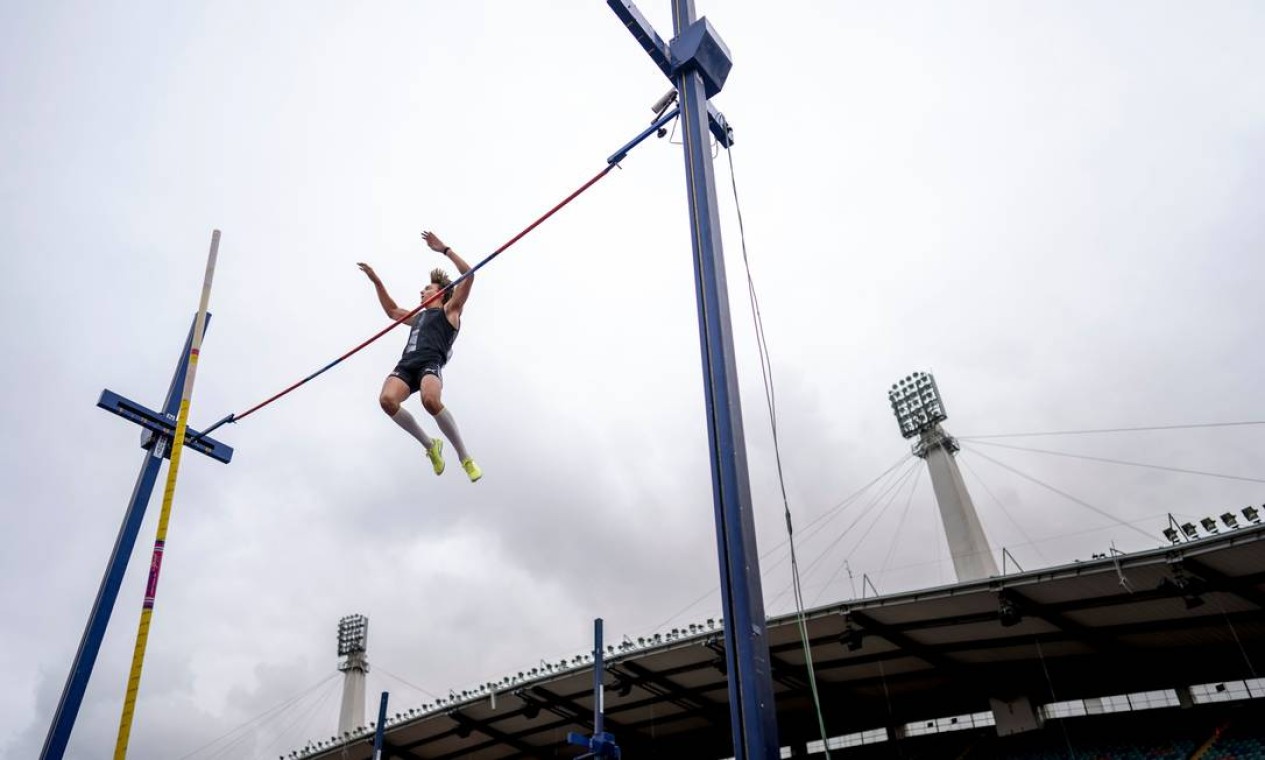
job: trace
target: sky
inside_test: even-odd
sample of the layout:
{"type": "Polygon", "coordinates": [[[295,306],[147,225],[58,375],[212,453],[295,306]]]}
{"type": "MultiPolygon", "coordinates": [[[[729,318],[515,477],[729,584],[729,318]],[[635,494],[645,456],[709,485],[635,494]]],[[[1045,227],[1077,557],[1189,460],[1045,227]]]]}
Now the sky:
{"type": "MultiPolygon", "coordinates": [[[[733,54],[733,71],[714,103],[734,126],[736,145],[714,159],[751,490],[769,613],[793,611],[777,459],[780,455],[806,601],[812,606],[954,582],[930,484],[893,421],[885,390],[912,371],[934,371],[950,415],[944,427],[964,440],[961,467],[994,550],[1027,569],[1161,546],[1168,513],[1184,521],[1264,502],[1265,429],[1258,425],[970,442],[970,436],[1265,420],[1260,401],[1261,198],[1265,192],[1265,8],[1254,2],[699,3],[733,54]],[[747,291],[738,207],[775,381],[777,442],[774,447],[747,291]],[[1148,469],[997,447],[995,443],[1167,467],[1148,469]]],[[[0,758],[33,758],[43,742],[142,458],[135,426],[94,407],[102,388],[159,407],[196,307],[212,229],[223,230],[190,420],[195,428],[250,407],[359,343],[388,323],[356,262],[372,263],[397,301],[415,303],[428,269],[446,263],[418,238],[428,228],[474,263],[603,168],[606,157],[647,126],[668,83],[602,2],[76,2],[0,3],[0,277],[3,528],[0,534],[0,663],[0,758]]],[[[721,610],[680,133],[642,144],[609,176],[477,274],[443,395],[485,477],[472,486],[454,463],[436,479],[419,446],[380,412],[376,396],[406,337],[398,329],[312,383],[215,436],[237,450],[230,466],[187,453],[180,473],[131,742],[132,757],[275,757],[336,729],[336,624],[347,613],[369,616],[369,690],[404,708],[589,648],[596,616],[613,642],[707,619],[721,610]],[[259,719],[228,753],[219,738],[299,694],[324,694],[282,722],[259,719]]],[[[151,503],[66,756],[102,758],[113,748],[160,502],[151,503]]],[[[672,36],[668,2],[640,5],[664,38],[672,36]]],[[[435,433],[415,397],[408,407],[435,433]]]]}

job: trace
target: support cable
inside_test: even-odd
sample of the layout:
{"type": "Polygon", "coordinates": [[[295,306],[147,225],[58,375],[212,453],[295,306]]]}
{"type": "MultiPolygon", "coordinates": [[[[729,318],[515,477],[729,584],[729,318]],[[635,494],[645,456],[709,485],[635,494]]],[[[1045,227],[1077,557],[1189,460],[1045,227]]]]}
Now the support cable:
{"type": "Polygon", "coordinates": [[[886,573],[888,566],[897,547],[897,539],[903,532],[903,528],[909,515],[913,499],[920,483],[923,468],[919,468],[908,496],[896,529],[895,534],[882,563],[879,570],[878,577],[882,577],[886,573]]]}
{"type": "Polygon", "coordinates": [[[1199,475],[1216,478],[1261,483],[1265,483],[1265,479],[1217,473],[1136,462],[1064,452],[1011,445],[987,441],[978,440],[972,442],[977,444],[1009,449],[1105,463],[1126,466],[1158,470],[1176,473],[1199,475]]]}
{"type": "Polygon", "coordinates": [[[959,440],[965,440],[978,441],[984,439],[1024,437],[1036,437],[1134,432],[1178,430],[1208,428],[1265,425],[1265,420],[1258,421],[1246,421],[1211,423],[1200,423],[1157,426],[1126,427],[1122,428],[1073,430],[1065,431],[998,434],[978,436],[954,436],[959,440]]]}
{"type": "Polygon", "coordinates": [[[840,544],[873,510],[873,519],[855,542],[850,550],[844,552],[844,559],[823,586],[814,600],[814,604],[858,547],[862,545],[865,539],[881,519],[883,514],[890,508],[910,481],[920,475],[922,469],[916,462],[904,469],[899,478],[890,483],[884,491],[876,495],[871,501],[841,533],[833,539],[808,566],[803,575],[808,576],[827,559],[832,549],[840,544]]]}
{"type": "Polygon", "coordinates": [[[1032,546],[1034,551],[1046,567],[1053,564],[1045,556],[1036,545],[1036,543],[1024,529],[1019,521],[1012,515],[1010,511],[989,486],[983,478],[971,465],[968,459],[961,459],[960,462],[963,466],[973,477],[1017,530],[1028,546],[1032,546]]]}
{"type": "Polygon", "coordinates": [[[380,664],[374,666],[377,673],[384,675],[418,692],[427,698],[432,701],[438,701],[440,697],[421,687],[406,680],[402,677],[395,674],[385,669],[380,664]]]}
{"type": "MultiPolygon", "coordinates": [[[[872,487],[878,486],[877,494],[862,506],[858,518],[868,513],[885,494],[889,493],[895,482],[904,478],[912,467],[906,466],[896,475],[897,469],[913,460],[913,454],[908,454],[895,464],[846,499],[800,527],[799,537],[806,541],[814,538],[828,527],[833,519],[840,516],[854,503],[860,503],[855,500],[872,487]],[[881,483],[889,478],[891,479],[885,486],[881,483]]],[[[768,566],[762,565],[762,575],[768,575],[784,561],[789,558],[789,553],[768,566]]],[[[762,561],[789,544],[789,540],[784,539],[761,557],[762,561]]],[[[832,541],[821,554],[823,554],[839,542],[855,525],[856,521],[832,541]]],[[[812,565],[805,570],[805,575],[812,573],[812,565]]],[[[819,555],[813,566],[823,558],[819,555]]]]}
{"type": "Polygon", "coordinates": [[[339,687],[335,680],[339,674],[335,673],[331,677],[321,682],[322,690],[315,693],[310,691],[303,699],[311,701],[305,703],[295,702],[292,708],[286,712],[275,715],[272,720],[258,726],[252,731],[241,734],[229,745],[220,748],[206,760],[236,760],[240,758],[257,755],[256,751],[263,740],[264,729],[269,731],[268,744],[275,744],[277,736],[283,734],[300,718],[310,713],[314,705],[325,701],[330,693],[338,691],[339,687]]]}
{"type": "Polygon", "coordinates": [[[804,571],[803,575],[811,575],[820,564],[826,560],[832,550],[837,546],[877,507],[879,511],[874,514],[876,523],[880,516],[893,502],[910,478],[919,468],[917,463],[907,465],[898,477],[892,479],[881,492],[877,493],[856,516],[851,523],[830,542],[822,550],[804,571]]]}
{"type": "MultiPolygon", "coordinates": [[[[906,454],[888,468],[807,524],[809,526],[817,525],[819,529],[825,526],[830,517],[837,516],[871,488],[890,475],[899,467],[912,459],[913,454],[906,454]]],[[[716,585],[649,630],[651,633],[662,630],[669,624],[714,595],[720,587],[716,585]]],[[[788,540],[783,540],[760,555],[762,580],[771,573],[772,569],[778,566],[786,557],[781,558],[771,566],[764,562],[788,544],[788,540]]],[[[806,533],[811,537],[813,530],[806,533]]]]}
{"type": "Polygon", "coordinates": [[[1259,676],[1247,650],[1242,641],[1223,603],[1217,595],[1213,595],[1213,599],[1219,610],[1247,667],[1249,675],[1252,679],[1257,679],[1259,676]]]}
{"type": "Polygon", "coordinates": [[[802,643],[806,669],[812,698],[826,760],[830,760],[830,751],[827,745],[827,737],[805,618],[803,595],[795,549],[792,519],[785,482],[778,439],[775,396],[770,357],[765,336],[758,300],[749,262],[742,214],[734,169],[733,148],[732,144],[726,146],[744,264],[768,411],[777,473],[784,511],[797,615],[797,623],[802,643]]]}
{"type": "MultiPolygon", "coordinates": [[[[187,760],[232,737],[240,732],[245,731],[253,725],[275,717],[297,702],[306,697],[333,679],[338,677],[339,673],[332,673],[325,678],[296,695],[280,703],[215,739],[180,757],[179,760],[187,760]]],[[[222,750],[216,750],[218,754],[222,750]]]]}
{"type": "Polygon", "coordinates": [[[1117,524],[1135,531],[1145,536],[1154,543],[1151,533],[1121,520],[1108,512],[1092,505],[1081,499],[1071,495],[1032,476],[1022,472],[1010,466],[971,447],[962,446],[966,450],[991,462],[1033,483],[1041,486],[1078,504],[1108,519],[1117,524]]]}
{"type": "MultiPolygon", "coordinates": [[[[251,756],[266,760],[271,757],[277,747],[294,746],[303,740],[304,736],[311,736],[314,729],[313,724],[314,719],[323,712],[333,696],[341,691],[337,686],[332,686],[324,691],[319,700],[315,700],[307,709],[294,715],[288,724],[278,730],[265,741],[261,739],[257,744],[263,747],[262,751],[256,749],[251,756]]],[[[225,758],[229,760],[240,755],[226,755],[225,758]]],[[[319,740],[315,741],[308,739],[309,744],[317,744],[319,740]]]]}
{"type": "MultiPolygon", "coordinates": [[[[1034,635],[1033,640],[1035,644],[1045,679],[1050,692],[1052,704],[1057,703],[1058,699],[1046,660],[1044,656],[1043,649],[1041,645],[1040,638],[1034,635]]],[[[1068,757],[1073,758],[1077,756],[1071,741],[1070,735],[1067,729],[1067,720],[1060,720],[1059,722],[1062,733],[1068,752],[1068,757]]]]}

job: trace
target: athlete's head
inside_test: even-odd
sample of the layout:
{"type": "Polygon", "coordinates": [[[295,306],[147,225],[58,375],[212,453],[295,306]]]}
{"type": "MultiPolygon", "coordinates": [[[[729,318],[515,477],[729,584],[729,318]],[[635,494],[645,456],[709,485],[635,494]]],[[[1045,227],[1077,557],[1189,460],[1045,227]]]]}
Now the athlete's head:
{"type": "MultiPolygon", "coordinates": [[[[435,293],[447,287],[451,284],[451,280],[447,274],[441,269],[436,268],[430,274],[430,282],[421,290],[421,296],[424,301],[435,293]]],[[[445,304],[453,295],[451,288],[445,292],[442,299],[445,304]]],[[[436,305],[431,302],[430,306],[436,305]]]]}

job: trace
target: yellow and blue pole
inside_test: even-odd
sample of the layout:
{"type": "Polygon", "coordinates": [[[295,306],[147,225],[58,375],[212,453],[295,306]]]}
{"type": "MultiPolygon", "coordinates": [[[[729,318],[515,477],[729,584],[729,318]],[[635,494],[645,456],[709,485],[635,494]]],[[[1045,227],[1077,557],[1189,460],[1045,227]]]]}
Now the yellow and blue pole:
{"type": "Polygon", "coordinates": [[[204,334],[210,292],[218,251],[220,231],[214,230],[199,305],[189,349],[184,385],[179,406],[166,483],[148,579],[114,754],[115,760],[122,760],[126,757],[157,588],[177,479],[181,455],[184,446],[190,402],[196,378],[197,363],[204,334]]]}
{"type": "MultiPolygon", "coordinates": [[[[164,458],[169,452],[171,437],[147,428],[146,453],[87,623],[48,731],[39,760],[60,760],[64,755],[120,589],[144,516],[164,458]]],[[[161,413],[150,413],[145,421],[156,427],[169,415],[174,418],[178,409],[194,327],[191,323],[161,413]]],[[[119,400],[111,411],[121,412],[128,401],[107,390],[102,397],[119,400]]],[[[136,422],[139,415],[130,417],[136,422]]]]}

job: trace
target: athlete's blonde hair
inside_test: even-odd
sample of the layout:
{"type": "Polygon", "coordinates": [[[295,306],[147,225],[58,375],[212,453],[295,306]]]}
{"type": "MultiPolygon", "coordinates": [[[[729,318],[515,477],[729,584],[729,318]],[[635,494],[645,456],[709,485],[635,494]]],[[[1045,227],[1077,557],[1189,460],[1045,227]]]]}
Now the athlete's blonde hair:
{"type": "MultiPolygon", "coordinates": [[[[437,268],[430,272],[430,282],[440,287],[441,289],[448,288],[452,281],[444,270],[437,268]]],[[[453,294],[452,289],[444,291],[443,300],[444,304],[449,301],[453,294]]]]}

